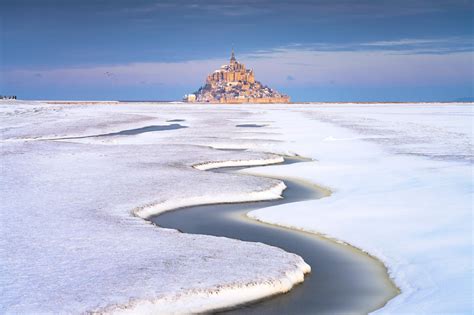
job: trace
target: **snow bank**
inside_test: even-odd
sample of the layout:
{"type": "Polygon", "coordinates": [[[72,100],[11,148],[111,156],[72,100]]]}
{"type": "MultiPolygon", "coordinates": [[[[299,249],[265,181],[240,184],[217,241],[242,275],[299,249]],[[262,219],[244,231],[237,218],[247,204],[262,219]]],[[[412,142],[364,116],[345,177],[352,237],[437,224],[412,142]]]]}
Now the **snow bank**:
{"type": "MultiPolygon", "coordinates": [[[[176,209],[194,206],[225,203],[234,203],[258,201],[273,200],[282,198],[282,194],[286,187],[283,181],[279,181],[278,183],[262,191],[254,191],[242,194],[236,193],[221,194],[203,195],[162,201],[158,204],[148,205],[136,208],[132,212],[137,216],[146,219],[152,216],[176,209]]],[[[242,160],[210,161],[193,165],[194,168],[200,170],[207,170],[226,167],[253,166],[257,166],[270,165],[284,162],[284,158],[280,156],[276,156],[263,159],[242,160]]]]}
{"type": "Polygon", "coordinates": [[[241,194],[237,193],[219,194],[204,196],[198,196],[164,201],[158,204],[141,207],[134,210],[134,214],[145,219],[158,214],[180,208],[202,205],[226,203],[233,203],[257,201],[272,200],[282,198],[282,193],[286,186],[283,182],[281,182],[263,191],[255,191],[241,194]]]}
{"type": "Polygon", "coordinates": [[[230,307],[247,303],[272,296],[278,294],[286,293],[293,288],[293,286],[304,281],[304,274],[311,272],[311,267],[300,258],[298,262],[296,259],[294,266],[278,278],[262,282],[257,281],[243,285],[224,285],[213,288],[198,290],[192,290],[188,292],[147,300],[137,300],[125,305],[114,305],[101,309],[96,310],[93,312],[116,314],[178,314],[201,313],[225,309],[230,307]]]}
{"type": "Polygon", "coordinates": [[[207,162],[194,165],[193,167],[200,170],[208,170],[212,169],[228,167],[251,166],[259,166],[275,164],[284,162],[284,158],[280,156],[275,156],[274,158],[262,160],[261,159],[255,160],[235,160],[221,161],[207,162]]]}

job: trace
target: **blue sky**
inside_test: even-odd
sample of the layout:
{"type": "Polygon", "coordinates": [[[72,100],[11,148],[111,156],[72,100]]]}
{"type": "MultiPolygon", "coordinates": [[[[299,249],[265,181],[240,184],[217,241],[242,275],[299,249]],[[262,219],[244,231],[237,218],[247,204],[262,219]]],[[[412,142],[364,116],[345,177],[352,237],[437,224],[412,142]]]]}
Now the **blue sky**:
{"type": "Polygon", "coordinates": [[[183,94],[197,90],[203,83],[206,75],[227,61],[233,44],[238,59],[254,69],[258,80],[288,94],[296,101],[442,101],[473,97],[473,1],[453,0],[400,0],[396,1],[306,0],[283,1],[275,0],[166,1],[82,0],[0,0],[0,94],[15,94],[24,99],[137,99],[145,100],[180,99],[183,94]]]}

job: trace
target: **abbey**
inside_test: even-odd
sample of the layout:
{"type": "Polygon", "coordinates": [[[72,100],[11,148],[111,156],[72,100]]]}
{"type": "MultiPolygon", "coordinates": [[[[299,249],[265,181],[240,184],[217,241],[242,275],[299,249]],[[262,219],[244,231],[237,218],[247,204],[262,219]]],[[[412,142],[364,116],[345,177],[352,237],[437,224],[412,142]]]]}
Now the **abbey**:
{"type": "Polygon", "coordinates": [[[229,64],[221,66],[221,68],[208,75],[206,80],[206,84],[194,93],[185,96],[185,101],[190,102],[221,103],[288,103],[290,100],[289,96],[281,94],[275,90],[263,85],[255,79],[254,73],[252,69],[246,69],[245,65],[237,61],[233,49],[229,64]]]}

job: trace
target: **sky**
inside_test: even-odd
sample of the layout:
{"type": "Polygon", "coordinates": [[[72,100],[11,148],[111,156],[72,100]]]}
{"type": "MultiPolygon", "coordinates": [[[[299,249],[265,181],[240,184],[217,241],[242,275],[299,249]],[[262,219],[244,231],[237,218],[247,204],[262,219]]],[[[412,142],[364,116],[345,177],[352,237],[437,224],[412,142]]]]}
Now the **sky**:
{"type": "Polygon", "coordinates": [[[207,75],[227,62],[233,46],[238,61],[253,69],[257,80],[290,96],[293,101],[449,101],[474,98],[474,2],[467,0],[245,0],[93,0],[0,0],[0,95],[17,95],[20,99],[179,100],[185,94],[195,91],[203,84],[207,75]]]}

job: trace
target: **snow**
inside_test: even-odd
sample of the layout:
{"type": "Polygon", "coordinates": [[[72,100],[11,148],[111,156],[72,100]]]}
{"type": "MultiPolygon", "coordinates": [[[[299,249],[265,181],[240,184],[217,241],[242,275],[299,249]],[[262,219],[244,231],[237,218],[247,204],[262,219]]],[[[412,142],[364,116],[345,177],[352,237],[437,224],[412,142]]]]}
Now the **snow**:
{"type": "Polygon", "coordinates": [[[237,193],[233,192],[227,194],[217,193],[212,196],[207,195],[181,198],[177,198],[134,209],[134,214],[145,219],[155,215],[180,208],[201,205],[225,203],[233,203],[257,201],[272,200],[281,198],[282,193],[286,186],[283,182],[280,182],[269,188],[268,189],[254,192],[237,193]]]}
{"type": "Polygon", "coordinates": [[[256,282],[238,286],[220,286],[213,291],[207,290],[194,290],[185,295],[181,294],[172,295],[156,300],[140,300],[129,304],[125,307],[113,307],[100,310],[101,312],[119,314],[175,314],[191,312],[198,313],[208,311],[211,305],[216,309],[224,309],[229,307],[229,305],[243,304],[249,301],[257,300],[280,293],[288,292],[295,284],[304,281],[304,273],[310,272],[310,267],[302,261],[297,263],[297,269],[287,272],[284,277],[277,282],[256,282]]]}
{"type": "Polygon", "coordinates": [[[158,107],[138,105],[93,106],[28,103],[0,103],[2,138],[1,162],[0,273],[0,313],[81,313],[91,311],[113,312],[146,310],[160,313],[164,311],[196,312],[232,305],[287,291],[311,269],[299,256],[262,244],[201,235],[189,235],[158,227],[132,214],[137,209],[159,204],[178,203],[184,196],[190,200],[211,198],[215,201],[226,201],[226,197],[252,198],[270,194],[274,199],[283,188],[280,181],[247,176],[207,172],[192,168],[194,164],[211,161],[276,159],[273,155],[254,152],[214,150],[208,146],[192,144],[201,141],[201,134],[221,134],[224,140],[234,127],[231,122],[221,123],[220,112],[210,119],[208,113],[184,114],[179,107],[158,107]],[[37,139],[93,135],[159,124],[174,118],[185,118],[189,128],[146,133],[134,136],[118,136],[54,141],[37,139]],[[191,144],[175,144],[172,137],[187,138],[191,144]]]}
{"type": "Polygon", "coordinates": [[[257,160],[233,160],[219,161],[207,162],[194,165],[193,167],[200,170],[208,170],[218,168],[228,167],[251,166],[271,165],[272,164],[282,163],[284,160],[284,158],[280,156],[275,156],[275,157],[262,160],[263,159],[257,160]]]}
{"type": "Polygon", "coordinates": [[[154,213],[194,204],[279,198],[284,185],[281,181],[252,176],[205,171],[214,167],[273,164],[281,159],[276,154],[307,157],[313,160],[303,163],[257,167],[245,171],[280,178],[289,177],[308,181],[329,189],[333,193],[322,199],[288,204],[252,211],[249,216],[263,221],[318,233],[358,247],[384,262],[402,293],[377,312],[384,313],[466,314],[472,312],[472,205],[473,195],[472,172],[473,104],[336,104],[210,105],[125,103],[101,105],[1,101],[1,140],[0,295],[0,313],[80,313],[90,311],[134,313],[203,311],[240,303],[287,291],[310,269],[299,256],[262,244],[201,235],[189,235],[157,227],[142,219],[154,213]],[[55,140],[48,139],[82,137],[166,124],[176,118],[187,128],[124,136],[55,140]],[[237,124],[266,124],[262,128],[237,128],[237,124]]]}
{"type": "Polygon", "coordinates": [[[274,152],[290,150],[318,161],[306,163],[250,170],[256,174],[268,174],[282,178],[291,176],[311,181],[331,190],[332,195],[324,199],[284,205],[252,211],[249,216],[263,221],[322,234],[358,247],[382,260],[388,267],[392,277],[402,292],[377,313],[412,314],[466,314],[472,312],[473,280],[472,234],[473,228],[472,140],[473,136],[472,122],[473,105],[445,104],[379,104],[375,105],[359,104],[347,105],[339,104],[298,108],[290,114],[286,108],[260,113],[282,129],[286,142],[274,147],[274,152]]]}

